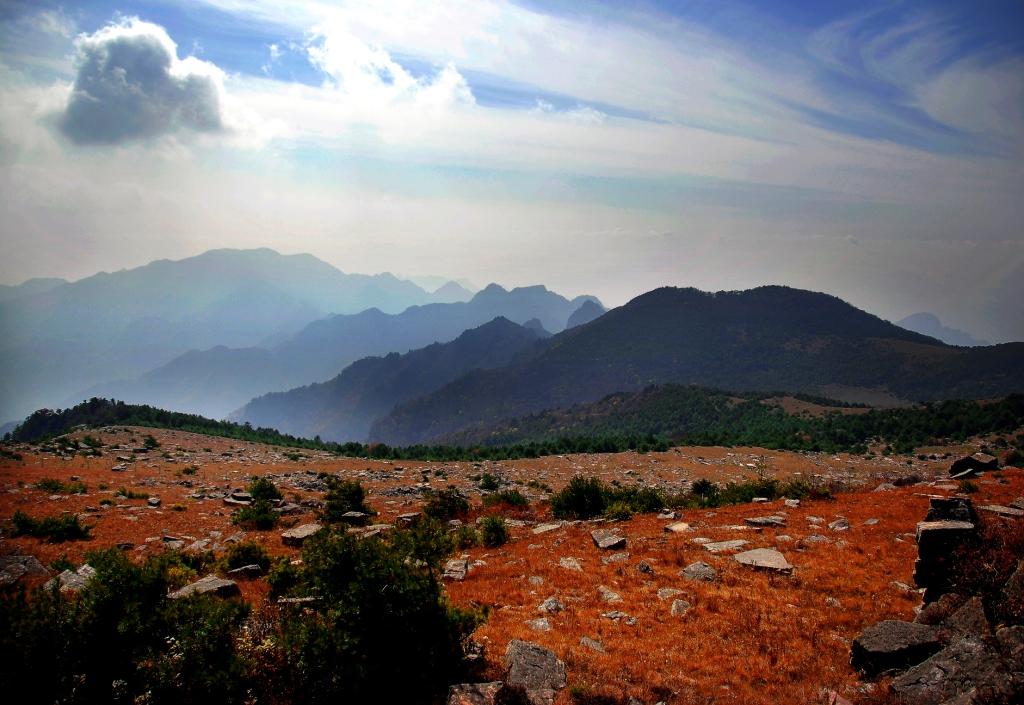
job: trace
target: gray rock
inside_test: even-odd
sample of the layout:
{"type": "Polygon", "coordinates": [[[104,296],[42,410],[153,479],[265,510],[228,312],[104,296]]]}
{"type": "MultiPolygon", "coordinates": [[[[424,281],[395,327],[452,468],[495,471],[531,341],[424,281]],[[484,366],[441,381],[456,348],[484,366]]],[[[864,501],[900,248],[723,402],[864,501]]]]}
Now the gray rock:
{"type": "Polygon", "coordinates": [[[806,518],[807,522],[813,525],[820,525],[824,523],[824,518],[812,515],[808,515],[806,518]]]}
{"type": "Polygon", "coordinates": [[[542,534],[562,528],[563,524],[560,522],[552,522],[538,525],[532,529],[532,533],[536,535],[542,534]]]}
{"type": "Polygon", "coordinates": [[[655,572],[652,566],[645,560],[642,560],[636,565],[638,572],[648,575],[653,575],[655,572]]]}
{"type": "Polygon", "coordinates": [[[713,554],[717,554],[725,552],[739,550],[750,542],[740,539],[730,540],[715,542],[703,543],[704,549],[713,554]]]}
{"type": "Polygon", "coordinates": [[[853,642],[851,650],[851,666],[871,677],[893,670],[903,669],[923,661],[941,648],[941,644],[937,630],[933,627],[926,625],[894,620],[885,620],[865,629],[853,642]]]}
{"type": "Polygon", "coordinates": [[[317,523],[310,523],[297,526],[282,533],[281,536],[282,541],[285,545],[296,546],[302,546],[307,539],[319,531],[324,527],[317,523]]]}
{"type": "Polygon", "coordinates": [[[680,571],[680,575],[689,579],[706,582],[714,582],[717,578],[717,572],[712,566],[707,563],[702,561],[698,561],[687,566],[680,571]]]}
{"type": "Polygon", "coordinates": [[[603,550],[615,550],[625,548],[627,541],[625,537],[611,531],[604,529],[596,529],[591,532],[592,540],[597,547],[603,550]]]}
{"type": "Polygon", "coordinates": [[[631,616],[624,612],[617,610],[608,612],[602,613],[601,617],[617,622],[621,621],[631,626],[635,625],[637,621],[636,618],[631,616]]]}
{"type": "Polygon", "coordinates": [[[239,594],[239,588],[235,581],[221,578],[211,574],[169,594],[169,599],[179,599],[198,594],[210,594],[225,597],[233,596],[239,594]]]}
{"type": "Polygon", "coordinates": [[[669,524],[664,527],[664,532],[675,533],[684,533],[692,531],[690,523],[680,521],[669,524]]]}
{"type": "Polygon", "coordinates": [[[666,600],[674,597],[677,595],[683,594],[684,591],[676,588],[666,587],[658,590],[657,595],[660,600],[666,600]]]}
{"type": "Polygon", "coordinates": [[[553,652],[537,644],[518,640],[511,640],[507,647],[504,660],[507,671],[505,681],[507,685],[523,689],[531,705],[551,705],[558,691],[565,688],[567,682],[565,664],[555,656],[553,652]]]}
{"type": "Polygon", "coordinates": [[[564,569],[578,571],[582,571],[582,567],[578,559],[571,557],[561,557],[559,560],[559,566],[564,569]]]}
{"type": "Polygon", "coordinates": [[[540,617],[532,620],[528,620],[524,623],[533,630],[540,632],[546,632],[551,631],[551,623],[546,617],[540,617]]]}
{"type": "Polygon", "coordinates": [[[735,555],[734,558],[740,564],[757,569],[787,573],[792,571],[793,567],[786,559],[784,555],[775,549],[764,548],[760,548],[743,552],[735,555]]]}
{"type": "Polygon", "coordinates": [[[458,684],[450,686],[448,694],[447,705],[495,705],[499,694],[504,689],[504,683],[498,681],[494,682],[458,684]]]}
{"type": "Polygon", "coordinates": [[[944,622],[945,626],[958,633],[976,637],[986,637],[991,636],[991,627],[986,616],[981,598],[975,595],[962,605],[944,622]]]}
{"type": "Polygon", "coordinates": [[[580,645],[593,651],[600,653],[605,653],[605,649],[601,642],[586,636],[582,636],[580,641],[580,645]]]}
{"type": "Polygon", "coordinates": [[[247,578],[256,577],[262,574],[262,568],[257,564],[251,564],[230,570],[226,573],[230,576],[237,578],[247,578]]]}
{"type": "Polygon", "coordinates": [[[445,564],[443,571],[442,578],[446,580],[451,580],[460,581],[465,579],[469,569],[469,564],[468,559],[464,558],[449,559],[445,564]]]}
{"type": "Polygon", "coordinates": [[[616,563],[621,563],[629,560],[630,556],[629,552],[619,552],[601,558],[602,563],[606,565],[616,563]]]}
{"type": "Polygon", "coordinates": [[[744,521],[747,525],[757,527],[784,527],[786,523],[785,517],[774,515],[769,516],[762,516],[749,518],[745,518],[744,521]]]}
{"type": "Polygon", "coordinates": [[[538,606],[537,611],[545,613],[553,614],[561,612],[565,610],[565,605],[555,596],[551,596],[545,600],[538,606]]]}
{"type": "Polygon", "coordinates": [[[951,617],[966,601],[965,597],[956,593],[946,593],[933,602],[924,605],[913,620],[917,623],[935,626],[940,625],[951,617]]]}
{"type": "Polygon", "coordinates": [[[864,525],[867,526],[873,526],[878,524],[879,523],[879,519],[875,518],[870,518],[866,520],[865,519],[864,525]]]}
{"type": "Polygon", "coordinates": [[[1015,571],[1006,582],[1001,592],[1003,607],[1008,616],[1018,622],[1024,622],[1024,558],[1018,562],[1015,571]]]}
{"type": "Polygon", "coordinates": [[[947,647],[914,666],[892,681],[891,687],[899,702],[906,705],[930,705],[934,703],[942,703],[974,690],[984,695],[986,703],[1001,703],[1020,702],[1012,698],[1019,695],[1020,681],[1015,684],[1010,676],[1011,668],[992,645],[982,639],[974,637],[957,638],[947,647]]]}
{"type": "Polygon", "coordinates": [[[672,616],[683,616],[690,609],[691,605],[688,601],[681,599],[675,599],[672,603],[670,611],[672,616]]]}
{"type": "Polygon", "coordinates": [[[784,499],[784,505],[789,508],[798,508],[800,505],[800,499],[784,499]]]}
{"type": "Polygon", "coordinates": [[[600,585],[598,590],[601,600],[607,603],[615,603],[623,601],[621,595],[606,586],[600,585]]]}
{"type": "Polygon", "coordinates": [[[161,501],[160,497],[154,496],[150,496],[147,500],[147,506],[155,508],[161,506],[161,501]]]}
{"type": "Polygon", "coordinates": [[[1007,518],[1017,518],[1024,517],[1024,509],[1020,509],[1012,507],[999,505],[984,505],[979,507],[980,510],[986,511],[1007,518]]]}
{"type": "Polygon", "coordinates": [[[47,582],[44,586],[47,590],[59,585],[60,593],[75,592],[84,589],[90,580],[95,576],[96,572],[89,564],[84,564],[75,571],[64,570],[56,577],[47,582]]]}
{"type": "Polygon", "coordinates": [[[7,555],[0,557],[0,586],[10,585],[16,582],[23,576],[48,577],[52,572],[33,556],[29,555],[7,555]]]}
{"type": "Polygon", "coordinates": [[[850,524],[847,518],[843,517],[839,517],[828,524],[828,529],[835,531],[844,531],[849,530],[850,524]]]}

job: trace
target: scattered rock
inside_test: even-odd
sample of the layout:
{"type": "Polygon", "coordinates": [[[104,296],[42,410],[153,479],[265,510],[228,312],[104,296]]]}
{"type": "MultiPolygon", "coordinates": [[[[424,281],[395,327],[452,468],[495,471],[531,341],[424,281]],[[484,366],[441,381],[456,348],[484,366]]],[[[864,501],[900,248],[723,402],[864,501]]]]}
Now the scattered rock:
{"type": "Polygon", "coordinates": [[[559,529],[564,525],[560,522],[554,522],[552,523],[546,523],[538,525],[532,529],[532,534],[538,535],[559,529]]]}
{"type": "Polygon", "coordinates": [[[465,579],[469,569],[469,561],[465,558],[449,559],[445,564],[442,576],[442,579],[460,581],[465,579]]]}
{"type": "Polygon", "coordinates": [[[59,591],[62,593],[78,591],[84,589],[89,581],[95,576],[96,572],[89,564],[84,564],[75,571],[64,570],[56,577],[47,582],[44,586],[47,589],[51,589],[55,586],[59,586],[59,591]]]}
{"type": "Polygon", "coordinates": [[[561,557],[559,560],[559,566],[565,569],[583,572],[582,571],[582,567],[578,559],[571,557],[561,557]]]}
{"type": "Polygon", "coordinates": [[[282,533],[281,536],[282,541],[285,545],[296,546],[302,546],[306,539],[319,531],[324,527],[317,523],[310,523],[297,526],[282,533]]]}
{"type": "Polygon", "coordinates": [[[942,624],[955,632],[980,637],[986,637],[991,636],[991,628],[985,613],[981,597],[975,596],[969,599],[942,624]]]}
{"type": "Polygon", "coordinates": [[[793,566],[787,561],[784,555],[775,549],[762,548],[742,552],[734,556],[734,559],[741,564],[757,569],[789,573],[793,570],[793,566]]]}
{"type": "Polygon", "coordinates": [[[786,522],[785,517],[774,515],[769,516],[764,516],[748,518],[743,519],[745,523],[750,526],[761,527],[784,527],[786,522]]]}
{"type": "Polygon", "coordinates": [[[586,636],[583,636],[580,641],[580,645],[599,653],[605,653],[605,649],[601,642],[586,636]]]}
{"type": "Polygon", "coordinates": [[[504,689],[504,683],[497,681],[482,683],[460,684],[450,686],[448,694],[447,705],[495,705],[499,694],[504,689]]]}
{"type": "Polygon", "coordinates": [[[602,563],[606,565],[616,563],[627,562],[631,555],[627,552],[620,552],[607,556],[603,556],[601,559],[602,563]]]}
{"type": "Polygon", "coordinates": [[[211,574],[167,595],[171,599],[178,599],[190,596],[194,594],[211,594],[223,597],[236,596],[239,592],[238,584],[234,581],[222,578],[211,574]]]}
{"type": "Polygon", "coordinates": [[[621,595],[606,586],[602,585],[598,587],[598,590],[601,600],[607,603],[615,603],[623,601],[621,595]]]}
{"type": "Polygon", "coordinates": [[[664,531],[671,533],[684,533],[692,531],[690,524],[685,522],[679,521],[681,522],[675,522],[665,526],[664,531]]]}
{"type": "Polygon", "coordinates": [[[835,531],[844,531],[849,530],[850,526],[849,520],[844,517],[839,517],[828,524],[828,529],[835,531]]]}
{"type": "Polygon", "coordinates": [[[748,541],[739,539],[705,543],[704,548],[712,554],[717,554],[725,552],[738,550],[749,543],[748,541]]]}
{"type": "Polygon", "coordinates": [[[979,452],[969,456],[958,459],[951,464],[949,472],[951,476],[966,476],[966,474],[973,474],[988,471],[997,470],[999,467],[999,462],[997,458],[991,455],[979,452]]]}
{"type": "Polygon", "coordinates": [[[791,508],[799,508],[801,501],[798,499],[784,499],[784,506],[791,508]]]}
{"type": "Polygon", "coordinates": [[[717,578],[717,572],[712,566],[707,563],[702,561],[698,561],[687,566],[680,571],[681,576],[694,580],[708,582],[714,582],[717,578]]]}
{"type": "Polygon", "coordinates": [[[1010,669],[993,646],[978,637],[956,638],[949,646],[914,666],[892,681],[891,687],[899,702],[906,705],[930,705],[934,703],[943,703],[974,690],[979,693],[985,693],[985,703],[1011,703],[1016,695],[1010,669]]]}
{"type": "Polygon", "coordinates": [[[505,661],[507,672],[505,681],[509,686],[523,688],[531,705],[551,705],[558,691],[567,686],[565,664],[555,656],[553,652],[537,644],[518,640],[511,640],[506,650],[505,661]]]}
{"type": "Polygon", "coordinates": [[[524,623],[534,631],[543,632],[551,631],[551,622],[546,618],[543,617],[529,620],[524,623]]]}
{"type": "Polygon", "coordinates": [[[921,662],[939,650],[941,646],[937,630],[933,627],[926,625],[894,620],[886,620],[866,628],[853,642],[851,652],[851,665],[868,676],[873,677],[891,670],[902,669],[921,662]]]}
{"type": "Polygon", "coordinates": [[[537,611],[552,614],[558,613],[565,610],[565,605],[555,596],[551,596],[545,600],[538,606],[537,611]]]}
{"type": "Polygon", "coordinates": [[[666,600],[675,597],[675,596],[683,593],[684,591],[679,589],[670,587],[658,589],[657,595],[660,600],[666,600]]]}
{"type": "Polygon", "coordinates": [[[641,560],[637,565],[637,570],[641,573],[648,575],[653,575],[655,572],[652,566],[645,560],[641,560]]]}
{"type": "Polygon", "coordinates": [[[161,501],[160,497],[154,496],[150,496],[147,500],[147,506],[155,508],[161,506],[161,501]]]}
{"type": "Polygon", "coordinates": [[[605,529],[596,529],[591,532],[592,540],[597,547],[603,550],[615,550],[625,548],[627,542],[626,537],[605,529]]]}
{"type": "Polygon", "coordinates": [[[10,585],[16,582],[23,576],[45,577],[50,575],[50,571],[32,555],[7,555],[0,557],[0,586],[10,585]]]}
{"type": "Polygon", "coordinates": [[[257,577],[263,573],[262,568],[257,564],[251,564],[230,570],[226,573],[230,576],[237,578],[250,578],[257,577]]]}
{"type": "Polygon", "coordinates": [[[672,603],[670,611],[671,615],[677,617],[682,616],[690,609],[691,605],[688,601],[681,599],[674,599],[672,603]]]}
{"type": "Polygon", "coordinates": [[[1020,509],[1012,507],[999,505],[986,505],[978,507],[980,510],[987,511],[1003,517],[1014,518],[1024,517],[1024,509],[1020,509]]]}
{"type": "Polygon", "coordinates": [[[865,519],[864,525],[867,526],[873,526],[878,524],[879,523],[879,519],[875,518],[870,518],[866,520],[865,519]]]}
{"type": "Polygon", "coordinates": [[[635,625],[637,621],[635,617],[633,617],[622,611],[615,610],[610,612],[602,613],[602,617],[616,622],[621,621],[631,626],[635,625]]]}

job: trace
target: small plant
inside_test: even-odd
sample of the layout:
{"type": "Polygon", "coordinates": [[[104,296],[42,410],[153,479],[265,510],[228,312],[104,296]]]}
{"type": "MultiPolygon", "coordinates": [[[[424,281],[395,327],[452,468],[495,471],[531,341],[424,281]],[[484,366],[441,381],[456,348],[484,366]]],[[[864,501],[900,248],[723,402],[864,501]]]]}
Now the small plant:
{"type": "Polygon", "coordinates": [[[489,473],[484,473],[481,477],[479,484],[480,489],[485,491],[492,492],[499,488],[500,484],[497,478],[493,475],[489,473]]]}
{"type": "Polygon", "coordinates": [[[150,450],[153,450],[160,447],[161,444],[157,440],[152,434],[147,434],[144,438],[143,443],[144,447],[150,450]]]}
{"type": "Polygon", "coordinates": [[[66,514],[35,519],[18,509],[12,518],[14,527],[13,536],[20,536],[24,535],[47,539],[50,543],[58,543],[66,541],[90,538],[91,527],[83,525],[76,514],[66,514]]]}
{"type": "Polygon", "coordinates": [[[179,503],[174,504],[169,507],[171,511],[179,512],[183,512],[187,511],[186,505],[179,503]]]}
{"type": "Polygon", "coordinates": [[[469,513],[469,503],[464,496],[457,488],[450,487],[440,491],[432,492],[423,507],[423,513],[427,516],[442,521],[449,521],[453,519],[464,519],[469,513]]]}
{"type": "Polygon", "coordinates": [[[199,468],[195,465],[190,465],[182,469],[182,473],[188,476],[192,476],[196,474],[199,468]]]}
{"type": "Polygon", "coordinates": [[[84,483],[77,481],[65,482],[52,478],[44,478],[35,484],[36,488],[52,494],[86,494],[87,488],[84,483]]]}
{"type": "Polygon", "coordinates": [[[357,481],[338,480],[337,478],[328,475],[326,479],[329,488],[325,498],[325,507],[323,511],[324,520],[331,523],[337,523],[343,521],[342,516],[349,512],[359,512],[369,515],[376,515],[375,511],[368,506],[365,501],[366,493],[362,485],[357,481]]]}
{"type": "Polygon", "coordinates": [[[959,492],[966,494],[972,494],[978,492],[979,488],[977,484],[967,479],[963,479],[959,481],[959,492]]]}
{"type": "Polygon", "coordinates": [[[494,516],[483,517],[481,524],[480,533],[482,544],[487,547],[492,548],[504,545],[508,540],[508,531],[506,523],[503,518],[494,516]]]}
{"type": "Polygon", "coordinates": [[[482,500],[484,506],[506,505],[510,507],[519,508],[525,508],[529,506],[529,501],[519,490],[511,489],[491,493],[484,496],[482,500]]]}
{"type": "Polygon", "coordinates": [[[458,549],[463,550],[474,547],[480,544],[481,538],[480,534],[472,527],[468,525],[461,525],[454,533],[454,544],[458,549]]]}
{"type": "Polygon", "coordinates": [[[120,487],[116,493],[116,495],[120,496],[126,499],[148,499],[149,495],[146,493],[140,493],[134,492],[123,487],[120,487]]]}
{"type": "Polygon", "coordinates": [[[633,511],[628,502],[621,501],[617,501],[612,503],[605,509],[604,516],[609,519],[615,521],[622,521],[630,519],[633,515],[633,511]]]}
{"type": "Polygon", "coordinates": [[[551,497],[551,507],[553,515],[557,518],[586,519],[598,516],[603,513],[606,505],[605,488],[599,479],[575,475],[570,481],[566,487],[551,497]]]}
{"type": "Polygon", "coordinates": [[[274,512],[271,504],[266,500],[261,499],[255,501],[250,505],[242,508],[231,518],[234,524],[263,531],[273,529],[280,517],[278,513],[274,512]]]}
{"type": "Polygon", "coordinates": [[[254,500],[278,500],[283,499],[283,495],[271,479],[263,477],[253,479],[247,490],[254,500]]]}
{"type": "Polygon", "coordinates": [[[264,572],[270,568],[271,560],[270,556],[261,544],[251,541],[245,541],[233,544],[228,548],[223,559],[226,570],[231,570],[250,565],[259,565],[264,572]]]}
{"type": "Polygon", "coordinates": [[[66,552],[50,563],[50,568],[58,573],[68,570],[75,571],[76,567],[68,558],[66,552]]]}
{"type": "Polygon", "coordinates": [[[112,500],[108,498],[104,498],[100,500],[99,504],[102,506],[111,506],[114,504],[113,500],[112,500]]]}

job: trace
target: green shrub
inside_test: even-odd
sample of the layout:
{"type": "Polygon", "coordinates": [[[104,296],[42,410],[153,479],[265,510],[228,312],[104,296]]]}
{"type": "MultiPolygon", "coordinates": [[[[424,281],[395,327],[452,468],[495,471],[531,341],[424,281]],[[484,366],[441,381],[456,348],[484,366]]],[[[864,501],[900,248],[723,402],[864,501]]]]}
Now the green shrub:
{"type": "Polygon", "coordinates": [[[323,513],[324,520],[330,523],[337,523],[342,521],[342,516],[349,511],[361,512],[371,516],[377,514],[365,503],[366,491],[358,481],[341,480],[329,475],[325,477],[329,488],[325,498],[325,507],[323,513]]]}
{"type": "Polygon", "coordinates": [[[230,545],[223,558],[225,569],[231,570],[254,564],[259,565],[263,571],[268,570],[271,564],[271,558],[262,545],[253,541],[245,541],[230,545]]]}
{"type": "Polygon", "coordinates": [[[605,487],[598,478],[589,478],[579,475],[572,477],[566,487],[552,495],[550,502],[553,515],[557,518],[582,519],[588,519],[601,515],[606,507],[605,487]]]}
{"type": "Polygon", "coordinates": [[[454,544],[458,549],[463,550],[480,545],[481,539],[480,534],[472,526],[466,525],[461,525],[454,533],[454,544]]]}
{"type": "Polygon", "coordinates": [[[85,484],[79,481],[71,481],[66,483],[54,478],[45,478],[38,481],[34,486],[38,489],[53,494],[84,494],[88,491],[85,484]]]}
{"type": "Polygon", "coordinates": [[[271,597],[279,597],[285,595],[295,587],[299,581],[299,571],[297,567],[291,564],[291,561],[285,557],[280,557],[273,562],[267,575],[267,582],[271,589],[271,597]]]}
{"type": "Polygon", "coordinates": [[[424,515],[442,521],[447,521],[458,518],[463,519],[468,515],[470,507],[469,503],[463,495],[457,488],[450,487],[440,491],[431,492],[426,501],[423,508],[424,515]]]}
{"type": "Polygon", "coordinates": [[[20,536],[24,535],[47,539],[50,543],[59,543],[72,540],[82,540],[90,538],[91,527],[83,525],[76,514],[66,514],[35,519],[18,509],[12,517],[13,527],[13,536],[20,536]]]}
{"type": "Polygon", "coordinates": [[[320,599],[302,607],[312,614],[300,619],[281,619],[280,653],[287,667],[279,680],[279,700],[300,705],[316,705],[341,702],[428,702],[441,696],[457,674],[461,664],[463,640],[479,622],[476,615],[456,609],[445,601],[442,587],[433,574],[411,563],[402,545],[383,540],[360,540],[347,534],[325,531],[306,541],[295,594],[316,594],[320,599]]]}
{"type": "Polygon", "coordinates": [[[239,525],[258,530],[270,530],[276,525],[280,517],[278,513],[274,512],[271,504],[265,499],[256,500],[250,505],[242,508],[233,515],[232,522],[239,525]]]}
{"type": "Polygon", "coordinates": [[[652,488],[627,487],[614,489],[606,491],[606,500],[608,504],[618,503],[626,505],[632,513],[650,513],[659,511],[665,507],[665,500],[661,493],[652,488]]]}
{"type": "Polygon", "coordinates": [[[161,445],[153,435],[147,434],[144,438],[143,445],[148,449],[152,450],[160,447],[161,445]]]}
{"type": "Polygon", "coordinates": [[[483,473],[480,479],[479,485],[480,489],[489,492],[497,490],[500,485],[498,479],[493,475],[489,473],[483,473]]]}
{"type": "Polygon", "coordinates": [[[519,490],[513,489],[489,493],[491,494],[483,495],[482,502],[484,506],[506,505],[515,508],[525,508],[529,506],[529,501],[519,490]]]}
{"type": "Polygon", "coordinates": [[[254,500],[279,500],[284,497],[271,479],[263,477],[259,477],[253,479],[249,486],[248,491],[254,500]]]}
{"type": "Polygon", "coordinates": [[[400,529],[393,532],[391,542],[414,561],[418,561],[431,572],[435,571],[439,568],[442,561],[454,550],[456,537],[452,532],[448,531],[446,526],[439,521],[430,517],[425,517],[405,529],[400,529]]]}
{"type": "Polygon", "coordinates": [[[630,519],[634,513],[631,506],[627,502],[619,501],[615,501],[608,505],[604,512],[604,516],[609,519],[617,521],[626,520],[630,519]]]}
{"type": "Polygon", "coordinates": [[[150,496],[146,493],[137,493],[127,489],[121,486],[115,494],[126,499],[146,499],[150,496]]]}
{"type": "Polygon", "coordinates": [[[508,531],[506,523],[502,517],[489,516],[483,518],[480,528],[481,539],[484,546],[492,548],[504,545],[509,540],[508,531]]]}
{"type": "Polygon", "coordinates": [[[199,468],[195,465],[190,465],[182,469],[182,473],[185,475],[191,476],[196,474],[199,468]]]}

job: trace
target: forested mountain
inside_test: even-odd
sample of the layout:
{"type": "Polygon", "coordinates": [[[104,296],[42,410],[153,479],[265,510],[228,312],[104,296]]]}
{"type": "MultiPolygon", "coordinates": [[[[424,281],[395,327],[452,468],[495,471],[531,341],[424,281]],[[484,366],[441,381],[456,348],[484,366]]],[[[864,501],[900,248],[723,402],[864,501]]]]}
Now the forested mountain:
{"type": "Polygon", "coordinates": [[[433,344],[404,354],[392,353],[383,357],[368,357],[355,362],[329,381],[256,398],[232,416],[232,420],[249,423],[257,427],[269,427],[293,435],[337,441],[364,441],[373,421],[390,411],[396,404],[432,391],[471,370],[492,368],[505,365],[520,356],[544,336],[533,329],[518,325],[503,317],[499,317],[477,328],[466,331],[453,341],[433,344]]]}
{"type": "Polygon", "coordinates": [[[806,393],[853,401],[869,396],[896,404],[917,400],[998,396],[1024,389],[1024,343],[975,348],[957,348],[895,326],[829,295],[776,286],[737,292],[708,293],[692,289],[661,288],[643,295],[587,324],[564,332],[548,341],[546,350],[529,361],[494,370],[472,372],[430,394],[400,405],[371,429],[370,439],[401,445],[443,438],[478,425],[485,429],[500,420],[596,400],[614,392],[638,390],[653,384],[695,384],[729,390],[774,390],[806,393]]]}
{"type": "Polygon", "coordinates": [[[145,403],[173,410],[193,412],[220,419],[258,396],[330,379],[352,363],[364,357],[405,352],[434,343],[451,341],[463,332],[501,316],[519,324],[537,318],[549,332],[563,330],[570,315],[589,297],[568,300],[541,286],[518,288],[507,291],[494,283],[475,295],[470,301],[409,307],[399,314],[388,314],[375,308],[355,314],[332,316],[315,321],[284,342],[266,350],[217,348],[189,353],[137,379],[95,386],[64,402],[68,405],[93,396],[115,398],[134,403],[145,403]]]}

